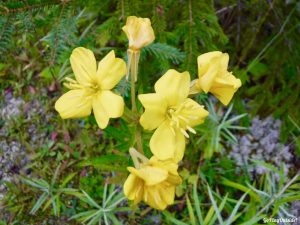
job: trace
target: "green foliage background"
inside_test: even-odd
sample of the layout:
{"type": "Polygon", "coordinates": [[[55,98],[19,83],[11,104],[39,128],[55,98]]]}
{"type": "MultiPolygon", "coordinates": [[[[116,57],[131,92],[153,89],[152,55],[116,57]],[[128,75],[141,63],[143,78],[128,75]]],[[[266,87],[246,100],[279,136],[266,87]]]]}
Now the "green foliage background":
{"type": "MultiPolygon", "coordinates": [[[[103,0],[99,1],[45,0],[28,0],[18,1],[0,1],[0,84],[2,96],[8,88],[13,88],[14,96],[22,96],[26,99],[35,98],[43,102],[46,112],[53,112],[50,125],[39,128],[50,136],[51,132],[57,131],[58,139],[33,149],[29,147],[26,132],[26,123],[20,118],[16,118],[19,126],[11,128],[10,138],[20,140],[26,147],[28,154],[32,155],[32,162],[29,166],[35,176],[50,183],[56,170],[58,174],[53,185],[53,190],[68,187],[78,191],[64,190],[59,201],[37,212],[34,218],[28,214],[40,196],[41,192],[21,182],[11,185],[7,198],[2,205],[11,213],[10,219],[2,222],[9,224],[14,220],[18,224],[48,224],[50,220],[57,224],[77,224],[76,220],[68,221],[70,217],[89,208],[88,196],[79,193],[80,188],[99,202],[103,202],[104,182],[122,184],[127,175],[126,168],[130,163],[127,153],[133,141],[135,130],[123,120],[117,121],[103,131],[99,131],[92,116],[81,120],[70,120],[62,121],[54,111],[54,103],[64,90],[61,84],[64,78],[73,74],[69,62],[70,54],[75,47],[81,46],[92,49],[98,61],[113,48],[118,56],[126,59],[127,39],[121,28],[125,24],[127,16],[133,15],[150,18],[156,35],[155,43],[143,49],[141,55],[138,88],[139,93],[152,92],[155,81],[169,68],[174,68],[180,71],[189,70],[192,79],[197,77],[197,56],[202,53],[217,50],[230,53],[230,69],[244,84],[233,99],[235,114],[249,113],[249,117],[243,117],[239,125],[248,127],[250,119],[256,115],[263,117],[271,115],[283,121],[281,134],[283,142],[300,143],[299,135],[300,113],[300,67],[300,37],[299,32],[300,6],[297,1],[228,0],[224,1],[200,0],[103,0]],[[36,90],[33,97],[28,91],[31,86],[36,90]],[[54,216],[55,206],[60,210],[59,217],[54,216]],[[82,176],[86,172],[90,176],[82,176]],[[40,92],[44,88],[46,93],[40,92]]],[[[121,212],[115,213],[122,223],[133,224],[149,224],[156,216],[166,224],[210,224],[221,223],[220,217],[237,220],[241,223],[249,220],[261,210],[268,200],[256,196],[254,191],[249,192],[246,183],[250,181],[246,174],[239,177],[231,175],[235,165],[214,148],[215,153],[211,159],[207,159],[203,151],[212,147],[208,144],[199,147],[198,141],[201,137],[196,136],[191,139],[183,164],[189,170],[183,171],[184,183],[176,206],[172,206],[168,212],[161,213],[143,208],[133,208],[134,214],[121,212]],[[237,205],[242,209],[237,215],[230,214],[237,205]],[[245,191],[249,195],[246,202],[239,201],[245,191]],[[214,200],[219,207],[214,207],[214,200]],[[201,202],[209,202],[207,206],[201,202]]],[[[130,106],[129,92],[130,85],[124,79],[117,88],[130,106]]],[[[212,135],[207,135],[207,140],[200,143],[209,143],[215,136],[214,126],[208,123],[204,127],[212,135]]],[[[251,185],[263,191],[266,177],[251,185]]],[[[148,144],[151,134],[144,132],[143,136],[145,148],[149,152],[148,144]]],[[[270,216],[277,213],[279,206],[268,211],[270,216]]],[[[207,102],[207,96],[203,95],[197,99],[201,102],[207,102]]],[[[107,216],[109,223],[115,224],[113,217],[107,216]]],[[[2,126],[10,126],[0,118],[2,126]]],[[[225,139],[219,139],[221,145],[225,143],[225,139]]],[[[206,133],[199,128],[198,134],[206,133]]]]}

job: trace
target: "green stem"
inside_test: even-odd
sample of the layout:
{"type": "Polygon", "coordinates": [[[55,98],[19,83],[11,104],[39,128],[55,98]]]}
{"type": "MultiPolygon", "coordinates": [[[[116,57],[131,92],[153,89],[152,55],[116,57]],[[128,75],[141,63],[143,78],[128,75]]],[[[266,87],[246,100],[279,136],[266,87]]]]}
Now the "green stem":
{"type": "MultiPolygon", "coordinates": [[[[134,51],[129,49],[128,52],[128,66],[130,69],[130,73],[131,91],[131,95],[132,113],[135,115],[137,115],[136,99],[136,94],[135,83],[137,79],[138,71],[138,65],[140,53],[139,51],[134,51]]],[[[136,127],[135,140],[137,144],[137,150],[142,154],[144,154],[143,151],[142,145],[141,128],[139,124],[138,120],[136,120],[136,127]]]]}
{"type": "Polygon", "coordinates": [[[143,150],[142,141],[142,136],[141,134],[142,130],[140,125],[138,123],[137,125],[136,136],[137,148],[140,153],[144,154],[143,150]]]}
{"type": "Polygon", "coordinates": [[[129,123],[136,123],[134,122],[138,120],[138,119],[136,114],[133,114],[131,110],[125,106],[123,116],[122,116],[125,121],[129,123]]]}
{"type": "Polygon", "coordinates": [[[136,102],[136,97],[135,82],[135,76],[132,70],[131,71],[131,79],[130,77],[131,81],[131,101],[132,107],[132,111],[135,115],[137,113],[136,102]]]}

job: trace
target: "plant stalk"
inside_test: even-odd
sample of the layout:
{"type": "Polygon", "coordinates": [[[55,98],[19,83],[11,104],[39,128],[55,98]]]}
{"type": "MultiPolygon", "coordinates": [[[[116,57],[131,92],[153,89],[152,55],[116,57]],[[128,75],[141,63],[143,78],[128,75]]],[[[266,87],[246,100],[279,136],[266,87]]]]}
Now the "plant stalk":
{"type": "MultiPolygon", "coordinates": [[[[135,51],[128,49],[128,70],[130,67],[130,72],[131,92],[131,96],[132,112],[135,116],[137,114],[136,99],[136,95],[135,82],[137,81],[138,73],[138,66],[140,53],[139,51],[135,51]]],[[[137,145],[137,150],[142,154],[144,154],[142,146],[141,128],[138,121],[136,121],[136,129],[135,138],[137,145]]]]}

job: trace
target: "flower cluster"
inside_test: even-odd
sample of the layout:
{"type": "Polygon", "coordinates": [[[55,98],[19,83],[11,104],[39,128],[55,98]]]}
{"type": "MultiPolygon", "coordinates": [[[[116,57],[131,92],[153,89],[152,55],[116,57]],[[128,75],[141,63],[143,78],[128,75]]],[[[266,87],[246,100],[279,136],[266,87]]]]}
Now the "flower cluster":
{"type": "Polygon", "coordinates": [[[171,205],[174,201],[175,191],[175,186],[181,183],[181,179],[177,171],[178,165],[172,160],[160,160],[154,155],[149,161],[145,156],[141,155],[134,149],[130,149],[130,152],[133,158],[135,163],[135,167],[128,167],[129,172],[131,173],[127,179],[124,185],[124,192],[129,200],[133,200],[135,204],[139,203],[142,200],[147,203],[154,208],[161,210],[165,209],[167,205],[171,205]],[[142,164],[138,162],[138,156],[142,160],[142,164]]]}
{"type": "MultiPolygon", "coordinates": [[[[144,156],[141,149],[136,150],[131,147],[130,152],[135,167],[127,167],[130,173],[124,185],[125,196],[136,204],[142,201],[157,209],[162,210],[174,202],[175,190],[176,186],[181,183],[181,179],[177,172],[178,166],[184,155],[186,140],[189,136],[188,132],[196,133],[193,127],[201,124],[208,115],[204,107],[188,96],[203,91],[213,93],[225,106],[229,103],[234,94],[241,85],[241,81],[233,76],[227,69],[229,59],[228,54],[220,52],[209,52],[198,57],[198,79],[191,82],[189,72],[185,71],[181,73],[173,69],[168,70],[154,85],[155,93],[141,94],[137,97],[145,109],[139,120],[140,125],[146,130],[155,130],[150,141],[150,148],[153,156],[149,159],[144,156]]],[[[115,86],[127,72],[127,77],[131,73],[131,84],[132,112],[138,114],[135,104],[135,82],[138,78],[138,66],[140,50],[153,42],[155,38],[149,18],[138,18],[130,15],[127,19],[126,25],[122,28],[129,40],[127,69],[124,60],[115,57],[113,50],[101,60],[97,66],[95,57],[90,50],[80,47],[73,51],[70,60],[75,76],[75,80],[67,77],[65,86],[72,89],[57,100],[55,107],[63,119],[83,117],[90,115],[92,111],[100,128],[104,129],[108,124],[110,118],[122,117],[125,105],[123,98],[112,91],[115,86]]]]}

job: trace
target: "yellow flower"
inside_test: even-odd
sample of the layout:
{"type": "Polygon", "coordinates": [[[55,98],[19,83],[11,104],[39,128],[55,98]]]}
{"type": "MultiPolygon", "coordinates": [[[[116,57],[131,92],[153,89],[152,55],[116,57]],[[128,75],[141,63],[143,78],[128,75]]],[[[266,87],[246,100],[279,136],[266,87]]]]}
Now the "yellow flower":
{"type": "Polygon", "coordinates": [[[197,60],[198,62],[198,79],[192,81],[190,93],[193,94],[203,91],[206,93],[211,92],[217,98],[223,103],[221,104],[227,105],[230,101],[235,93],[241,85],[241,81],[235,77],[232,73],[227,71],[229,58],[228,54],[217,51],[213,51],[200,55],[197,60]]]}
{"type": "Polygon", "coordinates": [[[183,158],[185,146],[185,137],[189,137],[186,130],[188,130],[195,134],[195,130],[191,127],[201,124],[208,113],[202,106],[188,97],[190,82],[190,76],[188,72],[179,73],[175,70],[169,70],[155,83],[155,89],[156,93],[138,95],[138,97],[145,109],[145,111],[140,119],[140,124],[147,130],[151,130],[156,129],[150,141],[150,148],[153,154],[160,160],[173,159],[177,162],[183,158]]]}
{"type": "Polygon", "coordinates": [[[122,27],[122,29],[126,34],[128,38],[129,42],[129,49],[134,50],[138,50],[150,44],[154,41],[155,38],[153,28],[152,28],[150,20],[147,18],[140,18],[133,16],[129,16],[126,21],[126,25],[122,27]]]}
{"type": "Polygon", "coordinates": [[[65,78],[70,82],[64,85],[70,89],[71,89],[57,100],[55,104],[55,108],[63,119],[84,117],[90,115],[92,110],[99,126],[102,129],[106,127],[110,118],[116,118],[122,116],[124,108],[124,102],[122,97],[112,92],[111,89],[119,82],[126,72],[126,65],[124,60],[115,57],[114,51],[112,51],[99,62],[97,70],[96,60],[92,51],[79,46],[78,48],[74,49],[70,58],[71,66],[75,75],[75,80],[69,78],[65,78]]]}
{"type": "Polygon", "coordinates": [[[124,193],[127,198],[134,201],[134,204],[138,204],[141,200],[148,204],[152,207],[159,210],[164,210],[168,205],[173,204],[175,195],[175,191],[176,185],[181,184],[181,179],[177,172],[178,165],[174,161],[170,160],[164,161],[159,161],[154,155],[150,160],[143,163],[139,165],[139,168],[130,167],[126,168],[131,172],[124,184],[124,193]]]}

